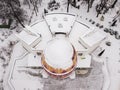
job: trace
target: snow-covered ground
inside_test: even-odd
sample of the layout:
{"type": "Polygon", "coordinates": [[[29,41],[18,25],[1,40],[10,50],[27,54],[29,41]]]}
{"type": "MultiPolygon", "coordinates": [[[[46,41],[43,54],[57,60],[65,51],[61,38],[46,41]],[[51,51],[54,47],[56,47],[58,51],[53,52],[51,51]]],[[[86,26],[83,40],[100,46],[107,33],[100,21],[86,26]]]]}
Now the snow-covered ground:
{"type": "MultiPolygon", "coordinates": [[[[107,39],[99,46],[103,49],[105,49],[105,50],[104,54],[100,57],[96,59],[95,60],[99,62],[104,62],[103,68],[103,72],[105,75],[105,82],[104,87],[107,87],[102,89],[104,90],[120,90],[120,67],[119,69],[120,63],[120,40],[115,39],[115,37],[110,35],[110,34],[104,32],[103,29],[100,29],[94,25],[89,22],[89,19],[91,19],[95,21],[97,23],[99,23],[105,27],[109,28],[110,26],[108,22],[112,20],[116,12],[115,13],[115,9],[110,10],[107,14],[104,15],[104,21],[100,21],[101,14],[97,19],[96,16],[95,6],[99,0],[97,0],[94,3],[93,7],[91,8],[89,13],[87,13],[87,6],[84,4],[81,5],[79,10],[74,8],[70,6],[70,13],[76,13],[78,16],[78,20],[87,24],[88,26],[95,27],[101,32],[106,34],[107,35],[107,39]],[[106,46],[106,41],[110,41],[111,42],[111,46],[106,46]],[[110,74],[106,74],[106,72],[108,73],[110,74]],[[108,86],[109,84],[109,88],[108,86]]],[[[15,31],[11,31],[8,29],[0,29],[0,72],[0,90],[3,90],[2,87],[4,75],[5,75],[7,66],[9,65],[9,61],[11,57],[12,51],[14,47],[13,47],[17,41],[15,37],[14,36],[15,31]],[[12,47],[11,44],[11,40],[12,42],[12,47]]],[[[34,17],[30,20],[32,24],[35,20],[42,19],[43,11],[44,8],[47,8],[47,2],[48,4],[49,0],[43,0],[42,4],[39,7],[39,12],[37,17],[34,12],[34,14],[33,15],[31,9],[29,10],[28,6],[24,5],[23,6],[27,13],[29,17],[34,17]]],[[[52,11],[55,12],[65,12],[67,11],[66,7],[65,2],[64,0],[58,0],[56,1],[60,1],[62,5],[59,10],[52,11]]],[[[115,27],[110,27],[113,29],[119,32],[120,35],[120,22],[117,22],[117,26],[115,27]]],[[[16,29],[14,30],[18,30],[21,28],[16,29]]],[[[30,22],[26,23],[29,24],[29,23],[30,22]]],[[[41,87],[43,87],[42,84],[41,87]]],[[[94,88],[96,88],[95,86],[94,88]]],[[[82,90],[84,90],[83,88],[82,90]]]]}

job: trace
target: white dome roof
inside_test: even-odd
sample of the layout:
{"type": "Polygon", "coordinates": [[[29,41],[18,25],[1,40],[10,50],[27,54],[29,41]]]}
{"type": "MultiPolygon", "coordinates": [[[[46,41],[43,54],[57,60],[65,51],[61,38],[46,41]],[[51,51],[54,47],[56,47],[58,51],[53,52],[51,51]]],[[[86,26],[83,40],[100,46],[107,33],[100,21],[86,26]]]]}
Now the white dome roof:
{"type": "Polygon", "coordinates": [[[56,38],[48,42],[47,46],[44,52],[45,59],[47,63],[48,64],[53,67],[56,68],[60,68],[65,69],[73,65],[72,59],[73,53],[73,48],[70,42],[68,41],[64,38],[56,38]]]}

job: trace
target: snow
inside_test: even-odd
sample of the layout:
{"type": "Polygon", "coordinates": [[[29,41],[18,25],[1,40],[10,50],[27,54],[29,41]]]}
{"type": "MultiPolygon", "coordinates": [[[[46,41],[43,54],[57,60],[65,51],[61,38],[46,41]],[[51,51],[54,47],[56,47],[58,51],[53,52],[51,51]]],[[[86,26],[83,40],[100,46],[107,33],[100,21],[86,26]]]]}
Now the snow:
{"type": "Polygon", "coordinates": [[[43,85],[37,82],[40,82],[37,80],[34,81],[30,80],[13,80],[12,83],[16,86],[15,89],[16,90],[23,90],[27,89],[30,90],[28,89],[37,90],[41,90],[43,87],[43,85]],[[33,87],[30,87],[31,86],[33,87]],[[39,86],[39,87],[38,88],[38,86],[39,86]],[[24,87],[26,88],[23,88],[24,87]]]}
{"type": "Polygon", "coordinates": [[[57,68],[61,68],[66,69],[71,66],[72,66],[73,62],[72,63],[73,52],[73,48],[70,42],[64,39],[65,38],[60,39],[62,38],[56,38],[48,42],[47,46],[44,52],[45,58],[45,59],[47,63],[48,64],[53,67],[57,68]]]}
{"type": "MultiPolygon", "coordinates": [[[[97,57],[95,54],[94,57],[96,57],[96,61],[101,62],[106,62],[106,60],[107,58],[107,63],[105,63],[104,68],[103,66],[103,70],[105,77],[105,83],[103,89],[104,90],[120,90],[120,73],[117,71],[120,71],[119,67],[120,65],[120,61],[119,63],[120,57],[120,41],[115,39],[114,36],[110,36],[110,35],[105,33],[102,29],[97,28],[97,30],[98,30],[103,33],[106,34],[108,38],[98,47],[100,47],[105,50],[104,54],[100,57],[97,57]],[[112,43],[110,47],[105,45],[106,40],[107,41],[110,41],[112,43]]],[[[120,22],[117,22],[118,25],[115,27],[110,27],[109,23],[108,22],[112,20],[115,15],[117,7],[114,9],[109,10],[107,14],[104,15],[104,21],[100,21],[100,17],[103,15],[99,15],[99,16],[97,19],[96,16],[95,5],[99,3],[98,2],[101,0],[95,0],[95,1],[92,8],[91,8],[89,13],[85,12],[87,11],[87,6],[84,4],[81,5],[79,10],[76,9],[72,7],[70,7],[70,13],[75,13],[77,14],[79,18],[76,19],[80,21],[80,22],[84,22],[86,24],[91,27],[95,27],[95,25],[93,25],[89,22],[86,19],[86,18],[91,19],[95,20],[94,21],[99,23],[105,27],[111,28],[119,32],[120,35],[120,29],[119,31],[120,26],[120,22]],[[82,18],[79,17],[82,16],[82,18]]],[[[43,38],[40,45],[37,46],[40,50],[45,48],[47,44],[45,43],[50,40],[51,40],[52,36],[51,36],[50,32],[46,32],[48,31],[48,29],[46,25],[45,22],[39,22],[44,24],[43,25],[39,24],[36,25],[38,26],[33,26],[33,27],[37,32],[37,30],[42,32],[40,33],[43,37],[43,38]],[[42,26],[39,26],[40,25],[42,26]],[[47,33],[44,33],[45,32],[47,33]]],[[[6,38],[6,35],[1,36],[3,35],[1,34],[7,31],[4,29],[2,30],[0,30],[0,48],[4,47],[7,48],[8,48],[7,46],[10,40],[11,41],[16,41],[13,34],[11,35],[13,36],[11,39],[11,36],[8,36],[8,38],[6,38]],[[4,40],[3,42],[1,41],[4,40]]],[[[78,42],[77,38],[79,35],[77,34],[76,36],[77,27],[80,28],[80,27],[77,26],[75,30],[74,28],[75,31],[72,31],[70,35],[70,40],[75,47],[75,49],[79,51],[83,49],[83,48],[78,42]],[[74,34],[76,37],[73,38],[74,34]]],[[[49,2],[49,0],[44,0],[42,6],[40,7],[43,7],[39,9],[39,13],[37,18],[37,15],[36,18],[34,13],[31,23],[42,18],[42,12],[44,7],[48,7],[47,6],[46,2],[49,2]]],[[[18,46],[16,52],[15,56],[17,57],[21,55],[25,51],[21,51],[24,50],[19,47],[21,46],[18,46]]],[[[0,79],[3,79],[4,74],[3,73],[5,69],[3,69],[2,64],[0,61],[0,71],[1,69],[0,75],[0,79]]],[[[33,16],[30,14],[32,10],[29,10],[28,7],[24,6],[23,6],[26,11],[27,11],[29,16],[33,16]]],[[[14,83],[18,85],[22,84],[24,86],[29,80],[24,83],[21,83],[17,84],[16,81],[14,83]]],[[[66,6],[66,5],[62,5],[61,7],[61,9],[62,7],[65,12],[67,10],[63,8],[67,7],[66,6]]],[[[39,84],[41,90],[42,90],[43,85],[41,84],[39,84]]],[[[81,31],[82,30],[85,30],[85,27],[81,27],[81,31]]],[[[7,58],[9,57],[5,54],[4,53],[5,58],[7,58]]],[[[26,80],[21,80],[21,82],[24,82],[26,80]]],[[[32,90],[36,90],[36,88],[32,88],[32,90]]],[[[80,89],[84,90],[85,89],[81,87],[80,89]]],[[[5,88],[7,88],[6,84],[4,87],[5,88]]],[[[10,90],[9,87],[8,89],[4,89],[6,90],[10,90]]],[[[1,48],[2,52],[4,51],[1,48]]],[[[31,86],[33,85],[29,84],[27,85],[31,85],[31,86]]],[[[36,87],[35,85],[32,87],[36,87]]],[[[63,3],[62,0],[61,3],[63,3]]],[[[33,84],[37,82],[32,83],[33,84]]],[[[19,90],[18,87],[17,90],[19,90]]],[[[2,61],[1,58],[0,60],[2,61]]],[[[6,78],[5,80],[7,81],[6,78]]],[[[32,81],[34,81],[33,79],[32,81]]],[[[119,4],[118,5],[119,7],[119,4]]]]}
{"type": "Polygon", "coordinates": [[[28,56],[28,61],[27,59],[28,63],[27,61],[28,67],[42,67],[41,62],[41,56],[35,55],[37,54],[30,53],[28,56]]]}
{"type": "Polygon", "coordinates": [[[94,45],[99,43],[104,40],[106,36],[97,31],[93,31],[85,35],[81,36],[81,38],[85,44],[89,46],[89,47],[93,47],[94,45]]]}
{"type": "MultiPolygon", "coordinates": [[[[47,49],[51,48],[50,49],[50,51],[53,51],[48,53],[50,54],[48,54],[49,56],[44,56],[48,59],[45,60],[49,60],[49,57],[56,55],[55,56],[59,55],[57,56],[60,58],[53,57],[55,58],[50,59],[52,63],[54,63],[55,66],[58,66],[58,64],[60,68],[65,68],[63,67],[67,68],[68,67],[67,65],[69,64],[68,62],[69,60],[72,61],[73,50],[72,46],[71,46],[70,42],[68,43],[69,42],[64,39],[68,37],[63,37],[59,38],[61,37],[58,38],[56,35],[55,41],[56,42],[52,43],[53,45],[50,47],[50,46],[49,43],[51,44],[50,42],[53,41],[48,37],[42,35],[44,35],[48,34],[49,35],[50,33],[48,29],[49,28],[43,29],[45,28],[40,29],[40,30],[39,32],[39,27],[42,25],[38,23],[39,24],[33,25],[34,28],[32,29],[35,30],[36,34],[37,32],[40,33],[44,38],[43,39],[43,40],[46,39],[48,40],[44,40],[48,42],[45,42],[46,44],[49,48],[47,48],[47,49]],[[59,59],[60,59],[59,62],[54,60],[59,59]],[[36,29],[34,29],[35,27],[36,26],[37,26],[36,29]],[[56,46],[59,46],[59,48],[57,47],[56,46]],[[61,65],[64,64],[65,66],[61,65]],[[65,54],[63,53],[64,51],[65,53],[65,54]],[[41,30],[45,30],[44,31],[43,31],[41,30]],[[59,53],[61,54],[56,54],[59,53]],[[71,59],[67,59],[68,58],[69,58],[71,59]],[[62,60],[62,64],[61,62],[62,60]],[[46,33],[45,31],[46,30],[46,33]],[[55,43],[55,45],[54,44],[55,43]]],[[[22,59],[18,60],[18,59],[14,62],[17,64],[14,64],[15,66],[13,70],[14,70],[13,74],[14,75],[9,77],[11,78],[11,77],[15,76],[14,77],[13,79],[16,79],[15,80],[15,82],[17,78],[22,79],[22,77],[18,77],[19,75],[20,74],[16,71],[20,69],[16,67],[24,66],[30,61],[26,61],[31,59],[29,59],[26,57],[23,58],[22,56],[23,59],[21,60],[22,59]]],[[[11,79],[10,80],[11,83],[12,81],[12,84],[16,86],[15,84],[17,83],[17,82],[15,83],[14,82],[14,80],[11,79]]],[[[46,21],[43,21],[39,23],[42,23],[43,26],[45,22],[46,21]]],[[[26,79],[29,78],[25,76],[24,78],[26,79]]],[[[73,37],[77,35],[75,34],[74,34],[73,37]]],[[[68,66],[71,66],[71,62],[70,61],[70,65],[68,66]]],[[[18,81],[19,84],[20,80],[18,80],[18,81]]],[[[87,62],[89,65],[91,64],[87,62]]],[[[78,34],[80,33],[75,32],[78,34]]],[[[20,75],[22,76],[25,74],[20,75]]],[[[71,34],[73,34],[72,31],[71,34]]],[[[44,45],[45,49],[46,47],[44,45]]],[[[45,55],[46,55],[46,53],[44,53],[45,55]]],[[[40,43],[39,46],[41,43],[40,41],[40,43]]],[[[49,50],[46,50],[48,51],[49,51],[49,50]]],[[[31,60],[32,58],[33,58],[32,56],[31,60]]],[[[48,63],[50,63],[49,61],[48,63]]],[[[53,40],[54,42],[54,39],[53,40]]]]}
{"type": "Polygon", "coordinates": [[[52,39],[52,36],[46,23],[45,20],[43,20],[38,23],[30,26],[33,26],[31,28],[37,33],[41,34],[42,38],[41,42],[36,46],[36,49],[40,50],[44,50],[47,44],[46,42],[47,42],[52,39]]]}
{"type": "Polygon", "coordinates": [[[39,38],[39,37],[31,35],[24,31],[21,32],[21,33],[17,35],[16,33],[16,35],[19,39],[29,45],[31,45],[35,40],[39,38]]]}
{"type": "Polygon", "coordinates": [[[53,32],[57,32],[55,31],[59,32],[62,32],[69,33],[70,31],[71,30],[76,18],[75,15],[68,14],[62,13],[57,13],[59,14],[56,13],[54,14],[50,13],[52,14],[47,14],[45,17],[46,21],[48,25],[49,27],[50,25],[50,30],[53,32]]]}
{"type": "Polygon", "coordinates": [[[77,59],[77,64],[76,68],[91,68],[90,64],[91,66],[91,55],[84,55],[82,56],[78,56],[77,59]]]}

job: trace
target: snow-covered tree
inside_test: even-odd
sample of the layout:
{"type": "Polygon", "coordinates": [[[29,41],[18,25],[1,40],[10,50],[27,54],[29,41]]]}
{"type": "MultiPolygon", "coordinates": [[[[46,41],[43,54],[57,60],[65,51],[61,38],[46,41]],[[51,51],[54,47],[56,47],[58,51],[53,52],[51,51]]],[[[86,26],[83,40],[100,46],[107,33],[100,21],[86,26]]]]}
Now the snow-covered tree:
{"type": "Polygon", "coordinates": [[[1,13],[0,14],[0,18],[11,19],[17,22],[19,22],[24,28],[24,24],[23,24],[26,19],[25,18],[24,12],[22,8],[21,9],[20,1],[18,0],[0,0],[0,9],[1,7],[0,11],[1,13]]]}

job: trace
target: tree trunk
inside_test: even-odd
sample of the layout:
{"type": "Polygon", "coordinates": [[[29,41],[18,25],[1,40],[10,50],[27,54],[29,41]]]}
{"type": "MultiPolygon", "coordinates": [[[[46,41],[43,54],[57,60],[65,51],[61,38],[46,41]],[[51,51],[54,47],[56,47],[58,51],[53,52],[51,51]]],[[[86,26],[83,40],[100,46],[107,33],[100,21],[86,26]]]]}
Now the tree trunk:
{"type": "Polygon", "coordinates": [[[30,2],[27,0],[26,1],[28,4],[30,10],[30,2]]]}
{"type": "Polygon", "coordinates": [[[67,14],[69,11],[70,0],[68,0],[67,5],[67,14]]]}
{"type": "Polygon", "coordinates": [[[87,12],[89,12],[90,4],[89,5],[90,1],[91,0],[87,0],[88,5],[87,12]]]}
{"type": "Polygon", "coordinates": [[[97,16],[95,17],[98,17],[100,13],[98,12],[97,11],[97,16]]]}
{"type": "Polygon", "coordinates": [[[36,0],[35,3],[36,10],[38,13],[38,5],[37,7],[38,0],[36,0]]]}
{"type": "Polygon", "coordinates": [[[113,8],[114,8],[116,3],[117,3],[118,0],[115,0],[112,6],[110,7],[113,8]]]}
{"type": "Polygon", "coordinates": [[[33,10],[35,11],[36,17],[37,15],[36,4],[34,0],[30,0],[30,1],[33,6],[33,10]]]}
{"type": "Polygon", "coordinates": [[[112,22],[111,26],[115,26],[117,21],[116,19],[114,22],[113,20],[113,24],[112,22]]]}
{"type": "Polygon", "coordinates": [[[42,0],[39,0],[39,3],[41,7],[42,0]]]}
{"type": "Polygon", "coordinates": [[[92,8],[92,3],[93,5],[94,0],[90,0],[90,8],[92,8]]]}

